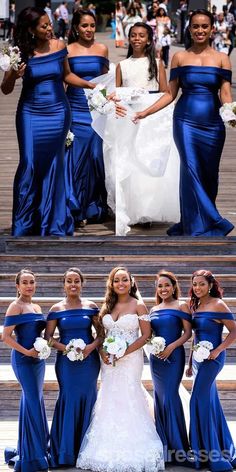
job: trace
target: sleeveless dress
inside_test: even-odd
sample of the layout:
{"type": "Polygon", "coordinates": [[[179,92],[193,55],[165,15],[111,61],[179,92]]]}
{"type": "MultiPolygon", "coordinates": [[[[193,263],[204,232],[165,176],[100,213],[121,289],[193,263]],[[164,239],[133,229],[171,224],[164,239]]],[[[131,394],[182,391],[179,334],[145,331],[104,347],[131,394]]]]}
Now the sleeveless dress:
{"type": "Polygon", "coordinates": [[[179,79],[182,94],[175,108],[174,115],[174,139],[180,155],[180,199],[181,219],[179,223],[168,230],[170,236],[180,235],[199,236],[225,236],[233,229],[233,225],[218,213],[215,202],[217,198],[219,166],[225,139],[225,127],[219,114],[220,102],[218,94],[222,80],[231,81],[231,71],[216,67],[190,65],[171,69],[170,80],[179,79]]]}
{"type": "MultiPolygon", "coordinates": [[[[222,351],[218,357],[214,360],[206,360],[200,363],[196,362],[193,358],[193,367],[194,383],[190,403],[190,441],[194,454],[196,468],[204,467],[209,469],[213,472],[217,472],[231,470],[236,467],[236,450],[219,400],[215,378],[222,369],[225,361],[225,351],[222,351]]],[[[229,319],[233,319],[232,313],[198,312],[193,314],[193,326],[195,333],[194,343],[205,340],[210,341],[215,349],[222,341],[223,324],[215,322],[214,320],[229,319]]]]}
{"type": "MultiPolygon", "coordinates": [[[[43,386],[45,370],[45,361],[38,358],[28,357],[13,349],[11,358],[12,366],[17,379],[21,386],[22,390],[20,405],[18,443],[17,450],[6,449],[5,454],[5,460],[10,465],[14,465],[14,470],[18,472],[35,472],[48,469],[47,453],[49,436],[43,397],[43,386]]],[[[36,338],[40,336],[46,325],[45,319],[42,314],[32,313],[23,314],[5,317],[4,326],[15,326],[16,339],[18,343],[27,349],[31,349],[36,338]]]]}
{"type": "MultiPolygon", "coordinates": [[[[105,185],[105,178],[103,156],[103,145],[102,140],[98,134],[94,131],[91,125],[92,121],[84,89],[72,86],[68,86],[67,91],[67,96],[71,107],[72,117],[71,131],[74,133],[74,140],[71,145],[66,150],[65,161],[66,167],[65,174],[67,195],[71,211],[76,222],[86,219],[92,219],[99,220],[105,217],[107,213],[107,195],[105,185]]],[[[72,72],[87,81],[91,80],[107,71],[109,67],[109,62],[107,58],[100,56],[78,56],[69,58],[69,63],[72,72]]]]}
{"type": "Polygon", "coordinates": [[[63,236],[73,234],[73,220],[68,209],[66,200],[64,170],[64,149],[66,136],[70,125],[70,110],[68,101],[65,94],[63,82],[63,64],[67,53],[66,48],[47,55],[28,59],[27,65],[23,81],[23,87],[17,110],[16,119],[17,132],[20,154],[20,160],[14,182],[13,219],[12,230],[13,236],[38,235],[44,236],[51,235],[63,236]]]}
{"type": "MultiPolygon", "coordinates": [[[[100,362],[97,350],[94,350],[87,358],[82,361],[71,361],[60,351],[58,351],[55,368],[59,386],[59,396],[55,408],[50,435],[50,465],[54,467],[75,465],[81,442],[90,422],[90,418],[97,394],[97,380],[100,368],[100,362]]],[[[98,313],[97,309],[84,309],[74,309],[49,313],[47,320],[57,320],[57,325],[60,336],[60,342],[66,344],[72,339],[81,338],[88,344],[94,341],[91,330],[92,324],[92,317],[98,313]]]]}
{"type": "MultiPolygon", "coordinates": [[[[115,367],[101,363],[101,385],[89,428],[82,444],[77,462],[76,467],[98,472],[156,472],[164,468],[163,451],[161,441],[157,434],[153,420],[150,413],[144,390],[141,385],[141,378],[143,367],[143,351],[139,349],[117,361],[115,367]]],[[[103,316],[103,324],[106,331],[106,336],[121,336],[129,343],[134,342],[139,336],[139,315],[127,314],[121,317],[115,322],[109,314],[103,316]]]]}
{"type": "MultiPolygon", "coordinates": [[[[164,447],[165,461],[178,463],[183,467],[189,447],[183,408],[179,393],[180,384],[183,376],[185,364],[185,355],[184,346],[177,347],[165,362],[152,354],[150,356],[150,367],[153,381],[154,391],[154,410],[155,414],[156,428],[164,447]]],[[[183,328],[182,321],[183,319],[191,322],[191,316],[181,310],[169,309],[159,309],[161,310],[152,311],[150,315],[151,324],[154,335],[164,337],[166,341],[166,346],[180,338],[183,328]]]]}
{"type": "Polygon", "coordinates": [[[131,57],[120,62],[122,78],[122,87],[117,89],[117,95],[123,98],[122,102],[128,110],[128,115],[116,121],[116,152],[117,156],[116,171],[116,235],[124,235],[130,230],[129,226],[139,223],[154,222],[177,222],[179,218],[179,184],[178,180],[179,170],[179,157],[172,138],[172,124],[173,104],[158,113],[141,120],[135,126],[130,119],[137,111],[143,110],[152,104],[163,95],[158,93],[159,85],[156,79],[149,80],[149,62],[147,57],[141,58],[131,57]],[[136,89],[138,93],[142,89],[147,92],[136,98],[132,98],[128,102],[125,98],[126,92],[131,90],[131,96],[136,89]]]}

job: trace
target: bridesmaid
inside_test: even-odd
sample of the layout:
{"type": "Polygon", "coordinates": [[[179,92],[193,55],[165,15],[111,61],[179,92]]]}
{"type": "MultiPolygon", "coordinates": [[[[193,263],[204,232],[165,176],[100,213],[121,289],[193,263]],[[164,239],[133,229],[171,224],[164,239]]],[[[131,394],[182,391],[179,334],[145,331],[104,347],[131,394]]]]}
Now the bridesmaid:
{"type": "Polygon", "coordinates": [[[6,450],[6,462],[15,465],[14,470],[25,472],[34,472],[44,470],[48,470],[47,451],[48,441],[49,437],[43,397],[43,387],[45,368],[45,361],[38,358],[38,352],[35,351],[33,344],[36,338],[40,336],[42,331],[45,327],[46,323],[39,306],[32,302],[32,298],[35,293],[36,285],[35,277],[32,271],[28,269],[22,269],[16,276],[16,285],[18,297],[8,308],[6,314],[2,339],[7,344],[13,348],[12,353],[12,366],[17,379],[21,385],[22,393],[20,405],[18,442],[17,455],[13,454],[6,450]],[[16,335],[16,341],[13,336],[13,330],[16,335]]]}
{"type": "MultiPolygon", "coordinates": [[[[71,85],[67,87],[67,95],[71,107],[72,115],[72,121],[71,130],[74,134],[74,140],[72,144],[68,149],[66,153],[66,185],[70,208],[75,221],[75,226],[84,226],[87,220],[91,220],[95,221],[103,219],[107,213],[107,195],[105,185],[105,176],[103,158],[103,147],[102,140],[94,130],[91,125],[92,120],[84,90],[71,85]]],[[[73,14],[71,29],[68,40],[69,41],[68,52],[69,64],[72,72],[78,75],[87,81],[108,72],[109,66],[107,47],[103,44],[96,42],[94,36],[95,35],[96,23],[94,14],[88,10],[78,10],[73,14]]]]}
{"type": "Polygon", "coordinates": [[[164,271],[157,273],[156,292],[156,301],[157,305],[153,307],[150,314],[151,324],[154,335],[164,337],[166,341],[166,348],[158,356],[150,355],[150,365],[154,388],[154,407],[156,426],[157,431],[163,444],[165,457],[165,462],[174,462],[183,466],[186,459],[189,447],[183,409],[179,393],[179,388],[184,371],[185,361],[185,353],[183,345],[191,336],[191,318],[187,304],[179,299],[180,291],[177,279],[173,273],[164,271]]]}
{"type": "Polygon", "coordinates": [[[8,94],[12,92],[18,78],[23,77],[23,86],[16,114],[16,123],[20,154],[20,160],[14,182],[13,216],[12,231],[13,236],[36,235],[54,235],[61,236],[73,234],[73,220],[66,199],[64,168],[64,151],[65,141],[70,124],[71,117],[69,104],[64,89],[63,80],[68,84],[80,87],[94,88],[93,84],[74,75],[70,70],[67,59],[67,51],[63,41],[52,39],[52,27],[48,16],[43,9],[27,7],[19,13],[15,34],[15,44],[20,48],[22,62],[17,71],[11,70],[5,73],[1,87],[3,93],[8,94]]]}
{"type": "Polygon", "coordinates": [[[69,268],[64,275],[64,288],[66,296],[63,300],[52,307],[47,319],[46,336],[52,346],[57,349],[56,372],[59,385],[59,395],[56,405],[51,428],[50,447],[51,467],[68,466],[75,466],[82,439],[89,425],[91,413],[97,396],[97,382],[100,366],[99,356],[97,350],[102,340],[102,333],[98,317],[98,307],[91,301],[81,298],[81,291],[84,279],[80,270],[76,268],[69,268]],[[65,349],[70,340],[77,338],[82,338],[86,344],[83,354],[85,360],[72,362],[64,355],[65,349]],[[92,333],[92,326],[94,326],[98,337],[94,340],[92,333]],[[52,338],[57,327],[59,331],[59,339],[52,338]]]}
{"type": "Polygon", "coordinates": [[[199,270],[192,275],[192,287],[190,291],[191,300],[190,302],[193,313],[193,326],[195,334],[194,344],[204,340],[211,342],[213,347],[207,360],[199,363],[191,357],[186,375],[191,376],[193,371],[194,383],[190,403],[190,439],[191,447],[194,453],[195,465],[197,469],[203,466],[208,468],[213,472],[228,471],[236,467],[236,451],[219,399],[215,379],[224,366],[225,358],[225,349],[236,340],[236,323],[228,307],[222,300],[222,292],[217,281],[209,270],[199,270]],[[228,329],[229,333],[223,342],[222,335],[224,326],[228,329]]]}
{"type": "Polygon", "coordinates": [[[193,44],[191,48],[186,51],[177,52],[172,59],[170,78],[170,90],[157,102],[145,110],[136,114],[134,122],[160,110],[171,103],[177,96],[180,87],[182,90],[182,94],[175,108],[173,124],[174,139],[180,156],[180,197],[181,221],[168,229],[168,235],[173,236],[185,235],[194,236],[225,236],[233,229],[233,225],[219,214],[215,204],[218,191],[218,178],[220,161],[225,139],[225,128],[219,113],[219,109],[222,103],[232,102],[230,85],[232,73],[230,61],[227,55],[213,50],[210,45],[210,38],[213,30],[214,18],[208,10],[200,9],[194,11],[190,18],[189,28],[193,44]],[[220,100],[218,95],[220,91],[220,100]]]}

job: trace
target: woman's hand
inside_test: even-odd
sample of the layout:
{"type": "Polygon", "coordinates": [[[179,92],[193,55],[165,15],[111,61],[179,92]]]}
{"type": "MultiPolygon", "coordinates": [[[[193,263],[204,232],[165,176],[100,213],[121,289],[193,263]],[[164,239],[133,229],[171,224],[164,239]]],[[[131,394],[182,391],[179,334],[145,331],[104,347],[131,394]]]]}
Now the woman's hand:
{"type": "Polygon", "coordinates": [[[166,361],[173,351],[174,349],[175,348],[171,346],[171,344],[167,346],[157,357],[162,360],[165,361],[166,361]]]}
{"type": "Polygon", "coordinates": [[[186,377],[192,377],[193,373],[192,370],[192,366],[188,366],[188,367],[185,372],[186,377]]]}
{"type": "Polygon", "coordinates": [[[38,352],[33,348],[32,348],[28,350],[28,352],[27,356],[29,357],[38,358],[38,352]]]}
{"type": "Polygon", "coordinates": [[[210,356],[209,354],[208,360],[215,360],[219,355],[221,351],[220,352],[217,348],[215,349],[210,351],[210,356]]]}
{"type": "Polygon", "coordinates": [[[114,103],[115,101],[115,106],[116,116],[119,117],[125,117],[127,114],[127,110],[124,106],[120,104],[118,100],[114,97],[113,98],[114,103]]]}
{"type": "Polygon", "coordinates": [[[83,350],[77,349],[77,352],[82,352],[84,359],[88,357],[91,353],[93,349],[92,350],[91,345],[88,344],[83,350]]]}
{"type": "Polygon", "coordinates": [[[143,112],[139,112],[135,113],[135,114],[132,119],[133,123],[136,124],[138,123],[138,121],[146,117],[147,116],[146,112],[142,111],[143,112]]]}
{"type": "Polygon", "coordinates": [[[110,358],[109,354],[102,349],[102,350],[99,351],[99,353],[103,362],[107,365],[111,364],[110,363],[110,358]]]}
{"type": "Polygon", "coordinates": [[[17,79],[23,77],[25,72],[26,66],[26,64],[25,63],[21,63],[18,68],[17,70],[14,70],[15,78],[17,79]]]}

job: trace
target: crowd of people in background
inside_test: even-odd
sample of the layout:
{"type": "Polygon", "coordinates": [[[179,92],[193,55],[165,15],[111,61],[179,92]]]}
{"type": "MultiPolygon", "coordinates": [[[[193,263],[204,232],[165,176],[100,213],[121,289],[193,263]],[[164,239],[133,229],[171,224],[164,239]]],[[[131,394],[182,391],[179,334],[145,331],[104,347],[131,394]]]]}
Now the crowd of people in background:
{"type": "MultiPolygon", "coordinates": [[[[125,47],[128,43],[128,36],[130,27],[138,21],[143,21],[151,26],[153,30],[154,39],[157,52],[157,56],[162,56],[165,66],[168,67],[169,59],[169,52],[172,41],[178,36],[178,42],[185,44],[187,50],[191,45],[191,40],[188,28],[189,21],[192,11],[188,10],[188,0],[180,0],[179,7],[176,12],[171,12],[168,4],[168,0],[161,2],[157,0],[143,3],[141,0],[124,2],[120,1],[116,2],[116,47],[125,47]]],[[[212,11],[215,21],[212,39],[212,45],[214,49],[230,55],[234,47],[236,27],[236,1],[225,0],[227,4],[223,5],[222,11],[218,11],[216,6],[212,4],[212,11]]]]}

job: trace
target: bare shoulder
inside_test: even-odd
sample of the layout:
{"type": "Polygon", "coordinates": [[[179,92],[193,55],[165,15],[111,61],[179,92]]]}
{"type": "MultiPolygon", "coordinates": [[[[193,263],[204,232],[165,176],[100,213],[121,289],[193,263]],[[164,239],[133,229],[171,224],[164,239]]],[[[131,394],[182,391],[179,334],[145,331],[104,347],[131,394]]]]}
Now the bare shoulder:
{"type": "Polygon", "coordinates": [[[70,56],[78,55],[76,54],[78,50],[77,51],[76,43],[72,43],[67,46],[68,54],[68,55],[72,55],[70,56]]]}
{"type": "Polygon", "coordinates": [[[186,56],[186,51],[179,51],[175,53],[172,58],[171,64],[171,68],[174,68],[182,65],[185,54],[186,56]]]}
{"type": "Polygon", "coordinates": [[[33,306],[37,313],[41,314],[42,312],[42,310],[40,306],[39,305],[34,303],[33,306]]]}
{"type": "Polygon", "coordinates": [[[65,310],[64,303],[65,302],[61,301],[55,304],[50,308],[49,312],[57,312],[65,310]]]}
{"type": "Polygon", "coordinates": [[[147,308],[144,302],[142,301],[144,300],[137,300],[137,306],[136,304],[137,310],[137,314],[140,315],[147,314],[148,312],[147,308]]]}
{"type": "Polygon", "coordinates": [[[190,314],[191,314],[190,311],[189,307],[187,302],[183,301],[180,301],[179,304],[179,309],[184,312],[190,314]]]}
{"type": "Polygon", "coordinates": [[[51,39],[51,46],[53,51],[58,51],[64,49],[66,46],[64,40],[58,39],[51,39]]]}
{"type": "Polygon", "coordinates": [[[160,306],[156,305],[152,307],[150,311],[150,314],[154,312],[159,310],[159,307],[160,306]]]}
{"type": "Polygon", "coordinates": [[[232,67],[230,59],[228,55],[222,52],[218,52],[219,55],[221,60],[221,67],[225,69],[232,70],[232,67]]]}
{"type": "Polygon", "coordinates": [[[98,309],[98,306],[93,301],[89,300],[85,299],[87,300],[83,300],[83,304],[84,308],[97,309],[98,309]]]}
{"type": "Polygon", "coordinates": [[[100,55],[101,55],[107,58],[108,56],[108,48],[105,44],[101,43],[96,43],[96,48],[98,52],[99,50],[100,55]]]}
{"type": "Polygon", "coordinates": [[[224,301],[221,299],[215,299],[214,307],[216,312],[223,312],[230,313],[231,311],[224,301]]]}
{"type": "Polygon", "coordinates": [[[16,300],[9,305],[9,306],[6,312],[6,316],[11,316],[18,315],[22,313],[22,307],[20,303],[16,300]]]}

